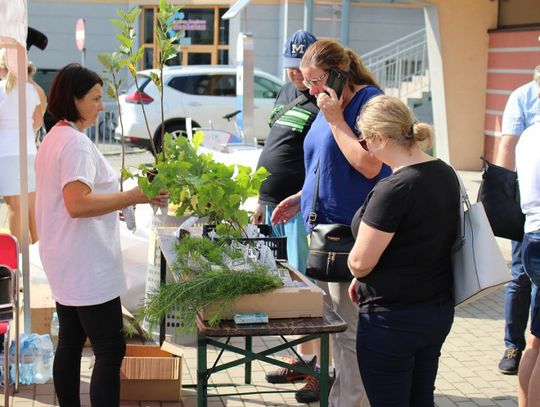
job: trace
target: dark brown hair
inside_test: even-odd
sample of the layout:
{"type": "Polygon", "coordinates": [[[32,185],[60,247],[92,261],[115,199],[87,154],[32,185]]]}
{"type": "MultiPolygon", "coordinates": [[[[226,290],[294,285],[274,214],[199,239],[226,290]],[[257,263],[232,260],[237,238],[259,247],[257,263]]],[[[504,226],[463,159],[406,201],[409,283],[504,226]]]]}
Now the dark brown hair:
{"type": "Polygon", "coordinates": [[[83,67],[77,63],[71,63],[62,68],[56,75],[52,85],[48,100],[48,111],[58,119],[66,119],[70,121],[75,121],[81,118],[75,104],[75,99],[81,99],[97,84],[103,86],[103,82],[99,75],[93,71],[83,67]]]}
{"type": "Polygon", "coordinates": [[[371,72],[364,66],[359,57],[353,50],[343,47],[335,41],[331,40],[318,40],[308,48],[301,61],[300,67],[317,67],[326,71],[331,70],[336,70],[344,72],[348,78],[348,83],[351,88],[355,85],[371,85],[379,87],[379,85],[371,72]]]}

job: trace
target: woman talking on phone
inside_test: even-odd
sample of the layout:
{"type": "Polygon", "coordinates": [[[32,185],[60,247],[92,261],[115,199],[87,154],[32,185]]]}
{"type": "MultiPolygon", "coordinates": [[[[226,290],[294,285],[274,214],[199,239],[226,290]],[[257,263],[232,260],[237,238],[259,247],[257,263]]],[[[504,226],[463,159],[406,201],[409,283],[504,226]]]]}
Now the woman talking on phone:
{"type": "MultiPolygon", "coordinates": [[[[301,191],[283,200],[276,208],[272,216],[272,223],[285,223],[301,210],[307,230],[313,225],[309,218],[312,211],[316,214],[315,224],[350,224],[354,214],[378,180],[390,174],[390,170],[358,144],[358,131],[355,125],[357,117],[363,106],[369,99],[382,93],[372,74],[365,68],[357,54],[330,40],[319,40],[308,49],[299,65],[304,78],[304,84],[316,98],[320,111],[304,141],[305,180],[301,191]],[[316,208],[312,207],[317,183],[318,189],[316,208]]],[[[326,298],[330,305],[349,325],[346,331],[334,335],[332,349],[336,373],[329,400],[331,407],[345,406],[364,407],[369,405],[363,387],[358,368],[353,362],[356,357],[355,345],[358,314],[357,308],[348,297],[349,282],[330,283],[318,281],[318,285],[328,294],[326,298]]],[[[308,377],[305,387],[297,392],[296,397],[299,402],[309,403],[319,399],[319,382],[313,377],[308,377]]]]}

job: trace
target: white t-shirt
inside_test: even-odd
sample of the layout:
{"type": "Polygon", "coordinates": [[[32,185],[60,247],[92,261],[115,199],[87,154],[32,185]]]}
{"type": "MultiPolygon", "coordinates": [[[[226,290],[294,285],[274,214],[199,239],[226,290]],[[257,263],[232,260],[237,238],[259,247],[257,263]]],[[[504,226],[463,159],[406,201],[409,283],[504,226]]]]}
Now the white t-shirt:
{"type": "Polygon", "coordinates": [[[516,165],[519,183],[521,208],[526,217],[525,228],[526,233],[532,232],[540,229],[540,115],[535,116],[535,123],[526,129],[521,135],[518,143],[516,147],[516,165]]]}
{"type": "MultiPolygon", "coordinates": [[[[0,81],[0,157],[11,156],[19,156],[19,132],[18,109],[18,90],[16,85],[8,94],[5,89],[7,81],[0,81]]],[[[26,112],[27,134],[27,153],[30,155],[36,155],[36,148],[35,144],[32,118],[36,107],[40,102],[39,97],[35,88],[32,84],[26,82],[26,103],[27,107],[26,112]]]]}
{"type": "Polygon", "coordinates": [[[39,251],[44,270],[51,286],[53,298],[61,304],[71,306],[81,306],[101,304],[117,297],[126,290],[126,286],[120,245],[119,216],[117,211],[104,215],[86,218],[71,218],[65,206],[62,191],[67,184],[74,181],[79,181],[89,186],[93,194],[110,194],[118,191],[118,176],[93,143],[82,133],[69,126],[56,125],[48,134],[40,146],[36,160],[37,183],[36,188],[36,220],[39,238],[39,251]]]}

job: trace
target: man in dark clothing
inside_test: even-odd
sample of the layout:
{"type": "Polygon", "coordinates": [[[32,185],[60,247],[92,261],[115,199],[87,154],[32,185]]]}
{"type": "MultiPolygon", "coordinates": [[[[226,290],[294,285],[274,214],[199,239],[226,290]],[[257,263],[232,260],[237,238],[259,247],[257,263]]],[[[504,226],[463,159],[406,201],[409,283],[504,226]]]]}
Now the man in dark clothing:
{"type": "MultiPolygon", "coordinates": [[[[287,75],[290,81],[282,87],[276,99],[275,106],[269,119],[269,123],[271,127],[258,163],[258,167],[263,166],[269,171],[270,175],[261,186],[259,193],[259,200],[252,219],[253,223],[270,223],[271,214],[277,204],[287,197],[301,190],[305,176],[303,146],[304,139],[318,111],[315,99],[310,96],[309,92],[303,83],[303,76],[298,68],[300,61],[306,50],[317,38],[305,31],[296,31],[285,45],[283,66],[287,71],[287,75]]],[[[273,226],[273,236],[287,236],[287,252],[289,264],[305,274],[307,255],[307,234],[301,216],[297,216],[285,224],[273,226]]]]}
{"type": "MultiPolygon", "coordinates": [[[[309,95],[309,91],[303,83],[304,78],[299,68],[300,60],[309,46],[317,40],[310,32],[298,30],[285,44],[283,66],[290,81],[282,87],[277,97],[273,111],[269,119],[270,130],[258,163],[258,167],[263,166],[271,173],[260,188],[258,203],[251,221],[257,224],[265,223],[271,225],[271,215],[277,204],[287,197],[301,190],[305,177],[303,143],[306,135],[319,110],[315,99],[309,95]]],[[[298,214],[286,224],[272,225],[273,236],[286,236],[288,262],[302,273],[306,272],[307,253],[308,249],[307,234],[301,214],[298,214]]],[[[306,379],[306,375],[287,369],[281,369],[266,374],[267,381],[271,383],[283,383],[306,379]]],[[[312,342],[298,345],[298,352],[306,364],[313,368],[317,365],[312,342]]],[[[294,359],[289,363],[300,364],[300,360],[294,359]]]]}

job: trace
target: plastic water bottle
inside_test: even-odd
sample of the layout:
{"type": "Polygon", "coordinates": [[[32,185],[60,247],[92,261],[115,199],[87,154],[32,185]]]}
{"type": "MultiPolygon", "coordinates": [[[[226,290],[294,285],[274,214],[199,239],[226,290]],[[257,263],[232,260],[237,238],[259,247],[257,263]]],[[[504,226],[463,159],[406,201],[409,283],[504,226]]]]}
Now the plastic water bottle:
{"type": "Polygon", "coordinates": [[[9,379],[10,384],[14,384],[15,382],[15,374],[16,352],[16,340],[12,340],[11,344],[10,345],[8,353],[9,369],[10,381],[9,379]]]}
{"type": "Polygon", "coordinates": [[[21,360],[20,379],[20,383],[24,385],[28,385],[33,383],[34,379],[34,369],[35,342],[34,335],[30,335],[29,337],[25,338],[21,341],[21,360]]]}
{"type": "Polygon", "coordinates": [[[54,351],[53,348],[53,344],[49,335],[45,334],[38,337],[38,345],[36,351],[34,363],[34,383],[43,384],[47,382],[52,376],[52,367],[54,351]]]}
{"type": "Polygon", "coordinates": [[[59,325],[58,315],[57,312],[54,312],[53,315],[51,322],[50,333],[50,338],[52,341],[53,345],[53,349],[56,350],[57,345],[58,341],[59,325]]]}

